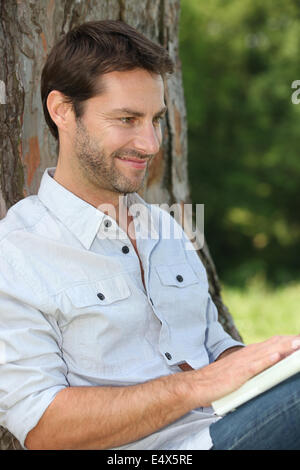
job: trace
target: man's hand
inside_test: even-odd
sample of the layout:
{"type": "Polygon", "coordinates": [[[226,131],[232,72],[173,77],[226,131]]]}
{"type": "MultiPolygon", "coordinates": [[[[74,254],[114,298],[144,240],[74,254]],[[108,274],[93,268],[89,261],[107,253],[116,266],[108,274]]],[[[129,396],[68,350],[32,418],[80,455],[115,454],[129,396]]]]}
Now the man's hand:
{"type": "Polygon", "coordinates": [[[199,397],[198,404],[201,400],[201,406],[210,406],[212,402],[237,389],[252,377],[273,365],[296,350],[300,348],[300,336],[275,336],[263,342],[251,344],[224,356],[213,363],[197,371],[189,372],[190,386],[193,387],[193,395],[199,397]]]}

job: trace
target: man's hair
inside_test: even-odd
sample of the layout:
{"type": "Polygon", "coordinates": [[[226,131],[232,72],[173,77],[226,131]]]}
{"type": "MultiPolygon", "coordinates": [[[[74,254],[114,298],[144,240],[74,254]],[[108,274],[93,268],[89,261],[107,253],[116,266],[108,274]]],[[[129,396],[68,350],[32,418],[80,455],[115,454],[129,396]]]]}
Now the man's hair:
{"type": "Polygon", "coordinates": [[[143,68],[151,73],[160,74],[163,78],[168,73],[174,73],[174,64],[165,48],[149,39],[132,27],[119,20],[103,20],[86,22],[71,30],[53,47],[48,56],[41,75],[41,97],[45,119],[54,137],[58,140],[58,128],[51,118],[47,108],[47,97],[52,90],[59,90],[65,97],[67,102],[72,104],[76,119],[80,118],[84,112],[84,101],[89,99],[104,91],[100,77],[106,73],[116,71],[128,71],[137,68],[143,68]]]}

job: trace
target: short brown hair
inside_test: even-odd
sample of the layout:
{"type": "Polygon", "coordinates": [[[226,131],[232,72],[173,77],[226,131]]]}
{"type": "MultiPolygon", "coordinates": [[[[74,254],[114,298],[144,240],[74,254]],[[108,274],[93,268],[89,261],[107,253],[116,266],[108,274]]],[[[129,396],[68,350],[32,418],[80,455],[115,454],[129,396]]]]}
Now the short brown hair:
{"type": "Polygon", "coordinates": [[[174,71],[174,65],[166,49],[150,40],[131,26],[119,20],[103,20],[86,22],[71,30],[52,48],[43,68],[41,78],[41,97],[45,119],[54,137],[58,140],[58,128],[51,118],[47,106],[47,97],[52,90],[57,90],[64,94],[67,102],[71,102],[77,120],[84,114],[84,101],[104,91],[96,80],[103,74],[114,71],[124,71],[141,68],[163,76],[174,71]]]}

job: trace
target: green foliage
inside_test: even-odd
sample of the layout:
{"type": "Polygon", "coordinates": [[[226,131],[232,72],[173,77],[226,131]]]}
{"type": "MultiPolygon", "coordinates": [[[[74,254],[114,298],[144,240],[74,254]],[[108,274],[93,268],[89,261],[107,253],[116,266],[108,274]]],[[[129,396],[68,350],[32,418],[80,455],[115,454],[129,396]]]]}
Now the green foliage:
{"type": "Polygon", "coordinates": [[[300,200],[298,187],[300,179],[300,106],[292,103],[292,82],[300,78],[300,61],[298,55],[300,43],[300,3],[292,0],[242,0],[181,0],[180,48],[188,123],[189,173],[193,203],[205,203],[205,234],[220,276],[223,282],[244,285],[247,279],[260,274],[273,283],[284,283],[300,277],[300,222],[299,218],[300,200]]]}
{"type": "Polygon", "coordinates": [[[300,283],[293,283],[273,289],[267,286],[262,278],[259,276],[252,279],[243,289],[227,286],[223,286],[223,297],[225,304],[229,306],[232,315],[236,326],[244,341],[247,344],[263,341],[274,335],[291,334],[300,334],[300,328],[299,304],[300,288],[300,283]]]}

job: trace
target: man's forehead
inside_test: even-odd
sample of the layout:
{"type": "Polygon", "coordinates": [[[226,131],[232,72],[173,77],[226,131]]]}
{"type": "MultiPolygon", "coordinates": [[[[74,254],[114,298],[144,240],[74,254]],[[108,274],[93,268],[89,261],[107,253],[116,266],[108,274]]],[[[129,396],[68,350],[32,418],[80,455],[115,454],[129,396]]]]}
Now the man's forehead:
{"type": "Polygon", "coordinates": [[[101,76],[99,83],[100,87],[106,94],[115,95],[115,93],[122,94],[130,93],[137,94],[150,93],[156,95],[164,93],[164,83],[161,75],[155,74],[151,74],[147,71],[142,69],[135,69],[130,71],[116,71],[107,73],[101,76]]]}
{"type": "Polygon", "coordinates": [[[116,71],[108,72],[102,75],[102,80],[108,84],[109,83],[121,84],[132,81],[142,81],[143,83],[146,81],[159,83],[163,84],[163,80],[161,74],[153,73],[145,69],[141,68],[135,68],[135,69],[120,71],[116,71]]]}
{"type": "Polygon", "coordinates": [[[136,69],[132,71],[115,71],[103,75],[99,83],[100,87],[100,94],[95,97],[96,101],[100,101],[108,105],[110,109],[119,112],[133,111],[143,113],[143,108],[146,101],[150,102],[154,107],[156,112],[165,112],[166,108],[164,98],[164,86],[162,77],[157,74],[151,74],[147,71],[142,69],[136,69]]]}

